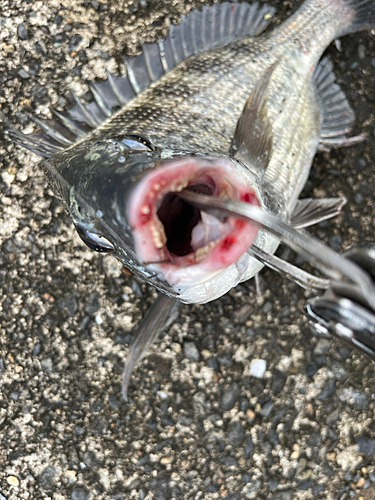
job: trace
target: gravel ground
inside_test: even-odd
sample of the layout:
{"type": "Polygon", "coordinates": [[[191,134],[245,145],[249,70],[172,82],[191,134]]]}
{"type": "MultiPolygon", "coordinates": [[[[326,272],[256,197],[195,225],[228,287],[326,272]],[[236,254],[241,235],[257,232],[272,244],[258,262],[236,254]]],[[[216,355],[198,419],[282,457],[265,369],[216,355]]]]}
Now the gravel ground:
{"type": "MultiPolygon", "coordinates": [[[[375,495],[375,382],[373,362],[339,342],[312,337],[302,308],[309,294],[268,270],[261,275],[262,296],[255,296],[253,281],[242,284],[222,298],[204,306],[183,306],[177,320],[137,369],[130,385],[131,404],[125,404],[120,397],[120,376],[133,329],[155,297],[155,291],[134,279],[112,257],[103,257],[85,248],[74,232],[69,218],[51,193],[33,155],[2,140],[0,147],[1,176],[0,233],[0,321],[0,500],[174,499],[373,499],[375,495]]],[[[105,69],[120,73],[123,55],[135,55],[143,42],[153,41],[167,32],[169,23],[200,3],[196,1],[92,1],[54,0],[38,1],[2,0],[0,43],[0,107],[20,128],[32,129],[27,113],[48,116],[48,106],[65,106],[70,99],[68,89],[73,88],[81,95],[87,91],[86,81],[105,77],[105,69]]],[[[341,45],[329,47],[328,53],[357,115],[357,131],[366,130],[369,134],[367,141],[353,148],[317,155],[304,194],[322,196],[345,195],[349,200],[343,215],[314,229],[316,235],[340,251],[374,237],[374,172],[371,165],[374,156],[375,66],[375,42],[373,34],[362,33],[342,39],[341,45]]],[[[281,0],[269,2],[278,7],[277,24],[297,6],[297,1],[281,0]]]]}

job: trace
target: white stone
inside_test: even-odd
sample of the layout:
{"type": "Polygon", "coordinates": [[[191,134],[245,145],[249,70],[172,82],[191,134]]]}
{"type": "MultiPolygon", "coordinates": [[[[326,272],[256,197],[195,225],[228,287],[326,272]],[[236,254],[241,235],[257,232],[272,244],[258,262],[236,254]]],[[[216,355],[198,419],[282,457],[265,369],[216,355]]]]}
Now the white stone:
{"type": "Polygon", "coordinates": [[[263,377],[265,373],[267,364],[265,360],[261,359],[253,359],[250,363],[250,369],[249,371],[251,376],[253,376],[257,378],[263,378],[263,377]]]}

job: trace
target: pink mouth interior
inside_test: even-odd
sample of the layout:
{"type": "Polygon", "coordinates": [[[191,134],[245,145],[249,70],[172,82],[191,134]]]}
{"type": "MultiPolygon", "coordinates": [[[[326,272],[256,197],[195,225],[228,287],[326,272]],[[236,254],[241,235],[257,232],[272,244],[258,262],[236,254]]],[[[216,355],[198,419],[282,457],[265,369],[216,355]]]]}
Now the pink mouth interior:
{"type": "Polygon", "coordinates": [[[233,169],[225,163],[216,163],[191,158],[172,162],[164,167],[155,170],[142,179],[134,191],[128,205],[129,219],[133,232],[138,257],[145,263],[158,263],[160,268],[169,272],[180,268],[203,263],[207,272],[226,267],[237,261],[242,254],[250,247],[257,235],[258,228],[255,224],[231,217],[222,222],[187,203],[178,196],[178,192],[185,190],[192,190],[198,193],[235,199],[258,205],[258,201],[253,190],[244,184],[233,169]]]}

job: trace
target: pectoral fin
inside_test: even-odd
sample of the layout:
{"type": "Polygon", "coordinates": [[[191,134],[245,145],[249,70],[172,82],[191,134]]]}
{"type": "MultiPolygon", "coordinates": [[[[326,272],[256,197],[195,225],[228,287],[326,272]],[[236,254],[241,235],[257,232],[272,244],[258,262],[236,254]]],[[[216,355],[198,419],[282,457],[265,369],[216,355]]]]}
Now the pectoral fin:
{"type": "Polygon", "coordinates": [[[167,328],[175,318],[174,312],[178,310],[179,303],[173,299],[160,293],[157,298],[145,315],[138,328],[129,350],[128,355],[126,360],[122,377],[122,394],[125,401],[128,401],[127,392],[132,372],[138,361],[142,359],[152,344],[163,330],[167,328]]]}
{"type": "Polygon", "coordinates": [[[250,166],[254,166],[259,171],[264,171],[268,165],[272,150],[273,137],[271,124],[267,112],[267,102],[268,88],[275,64],[267,69],[256,85],[246,103],[241,116],[238,121],[229,154],[250,166]]]}
{"type": "Polygon", "coordinates": [[[311,198],[299,200],[298,201],[294,210],[291,216],[291,220],[290,221],[294,228],[298,229],[307,227],[338,215],[347,201],[345,197],[340,197],[336,198],[329,198],[315,199],[311,198]]]}

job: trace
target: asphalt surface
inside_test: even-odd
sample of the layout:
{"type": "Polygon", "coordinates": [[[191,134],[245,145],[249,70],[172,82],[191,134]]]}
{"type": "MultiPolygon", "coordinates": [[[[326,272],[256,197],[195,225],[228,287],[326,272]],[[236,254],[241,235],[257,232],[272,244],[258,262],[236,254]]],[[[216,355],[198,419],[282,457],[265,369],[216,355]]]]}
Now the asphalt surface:
{"type": "MultiPolygon", "coordinates": [[[[1,139],[0,146],[0,500],[47,499],[60,500],[117,499],[322,499],[375,498],[375,390],[374,363],[340,342],[312,337],[303,308],[309,294],[269,270],[261,274],[262,295],[256,296],[253,280],[241,285],[222,298],[204,306],[183,306],[177,319],[134,372],[130,387],[131,404],[121,401],[120,378],[133,329],[155,297],[155,291],[134,279],[112,257],[104,257],[86,249],[74,232],[68,215],[52,195],[34,155],[1,139]]],[[[0,12],[0,108],[19,128],[33,129],[27,113],[48,117],[48,106],[68,106],[70,87],[82,96],[87,90],[86,81],[105,77],[105,69],[121,73],[123,55],[135,55],[143,44],[166,34],[170,21],[174,22],[200,2],[129,2],[17,1],[3,0],[0,12]]],[[[375,67],[375,34],[361,33],[342,39],[340,46],[331,46],[327,52],[357,116],[357,132],[368,131],[368,139],[358,146],[317,155],[303,195],[320,197],[344,195],[349,199],[342,216],[314,228],[314,233],[338,251],[374,239],[375,67]]],[[[271,1],[278,9],[276,24],[298,6],[296,1],[271,1]]]]}

